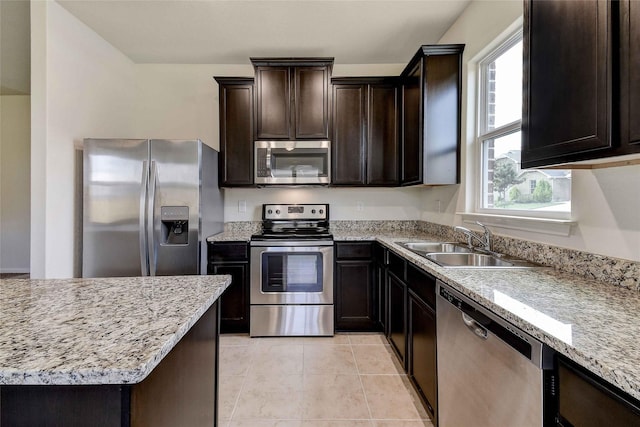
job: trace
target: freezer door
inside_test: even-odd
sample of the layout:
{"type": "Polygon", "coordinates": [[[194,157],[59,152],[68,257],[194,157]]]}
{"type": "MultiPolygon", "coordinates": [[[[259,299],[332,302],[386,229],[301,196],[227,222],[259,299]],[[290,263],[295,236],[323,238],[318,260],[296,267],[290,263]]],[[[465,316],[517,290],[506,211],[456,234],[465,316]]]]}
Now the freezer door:
{"type": "Polygon", "coordinates": [[[145,185],[148,174],[147,165],[149,146],[147,139],[131,139],[127,140],[109,139],[84,139],[83,162],[83,277],[143,276],[147,264],[145,248],[146,244],[144,232],[145,185]]]}
{"type": "Polygon", "coordinates": [[[149,259],[151,275],[174,275],[199,274],[200,208],[200,164],[201,142],[197,140],[151,140],[150,149],[149,216],[153,220],[149,224],[149,259]]]}

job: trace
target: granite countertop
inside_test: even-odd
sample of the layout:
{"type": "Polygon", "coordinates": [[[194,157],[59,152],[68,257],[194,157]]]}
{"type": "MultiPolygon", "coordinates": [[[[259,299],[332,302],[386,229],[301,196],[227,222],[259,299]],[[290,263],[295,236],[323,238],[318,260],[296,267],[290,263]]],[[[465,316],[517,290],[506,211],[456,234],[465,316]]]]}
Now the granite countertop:
{"type": "MultiPolygon", "coordinates": [[[[443,268],[395,243],[418,240],[443,241],[442,237],[418,231],[402,230],[350,229],[332,229],[334,241],[378,241],[398,254],[551,347],[560,353],[640,400],[640,341],[636,339],[640,334],[640,293],[632,290],[551,268],[521,269],[493,269],[443,268]]],[[[223,241],[227,240],[248,241],[251,233],[237,231],[222,233],[212,237],[210,241],[223,241]]]]}
{"type": "Polygon", "coordinates": [[[230,275],[218,276],[176,276],[50,280],[4,279],[0,281],[0,385],[54,384],[59,385],[107,384],[131,384],[140,382],[149,374],[218,298],[231,282],[230,275]]]}
{"type": "MultiPolygon", "coordinates": [[[[551,347],[560,353],[640,400],[640,341],[636,339],[640,332],[640,293],[635,291],[606,284],[550,268],[520,269],[490,269],[444,268],[400,246],[395,242],[413,240],[443,240],[436,237],[424,234],[403,237],[395,236],[377,236],[375,239],[421,268],[551,347]]],[[[349,239],[357,239],[352,234],[349,239]]]]}

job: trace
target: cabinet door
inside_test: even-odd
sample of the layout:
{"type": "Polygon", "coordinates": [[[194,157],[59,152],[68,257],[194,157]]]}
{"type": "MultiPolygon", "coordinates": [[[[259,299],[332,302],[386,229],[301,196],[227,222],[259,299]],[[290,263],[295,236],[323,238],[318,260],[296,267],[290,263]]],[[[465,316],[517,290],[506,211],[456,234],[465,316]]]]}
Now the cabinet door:
{"type": "Polygon", "coordinates": [[[333,127],[332,150],[332,185],[365,185],[365,167],[364,163],[366,142],[365,132],[366,126],[366,85],[337,84],[333,86],[333,127]]]}
{"type": "Polygon", "coordinates": [[[296,67],[294,70],[294,94],[295,130],[294,134],[296,139],[329,139],[329,72],[328,67],[296,67]]]}
{"type": "Polygon", "coordinates": [[[423,184],[443,185],[460,183],[460,150],[461,146],[460,135],[461,105],[461,63],[462,51],[456,53],[431,55],[426,57],[424,82],[425,88],[423,139],[423,184]]]}
{"type": "Polygon", "coordinates": [[[249,186],[254,184],[253,175],[253,154],[254,138],[253,115],[253,79],[248,79],[243,82],[227,83],[222,79],[218,79],[219,86],[220,124],[219,180],[221,186],[249,186]]]}
{"type": "Polygon", "coordinates": [[[409,366],[408,373],[425,402],[433,418],[437,413],[437,377],[436,354],[436,319],[434,310],[409,289],[408,298],[408,310],[409,336],[408,341],[409,355],[409,366]]]}
{"type": "Polygon", "coordinates": [[[637,400],[605,382],[585,369],[559,356],[557,362],[557,370],[558,384],[557,388],[558,404],[558,425],[563,426],[567,425],[592,427],[603,426],[640,426],[640,404],[637,400]]]}
{"type": "Polygon", "coordinates": [[[248,274],[248,263],[229,264],[210,265],[209,274],[227,274],[232,276],[232,283],[224,292],[220,299],[220,331],[223,333],[249,333],[249,311],[248,274]]]}
{"type": "Polygon", "coordinates": [[[407,288],[405,284],[392,274],[389,274],[388,287],[389,292],[388,299],[388,338],[404,367],[406,367],[406,310],[407,288]]]}
{"type": "Polygon", "coordinates": [[[256,89],[256,111],[257,139],[290,139],[291,116],[290,67],[277,67],[273,66],[265,67],[260,66],[255,69],[256,89]]]}
{"type": "Polygon", "coordinates": [[[376,318],[378,325],[378,329],[383,331],[387,335],[387,300],[388,290],[387,286],[388,280],[387,269],[382,265],[376,263],[375,272],[375,292],[377,293],[376,310],[376,318]]]}
{"type": "Polygon", "coordinates": [[[401,176],[400,181],[401,185],[412,185],[422,183],[422,128],[423,124],[422,113],[421,61],[415,67],[404,79],[402,83],[402,127],[401,150],[401,176]]]}
{"type": "Polygon", "coordinates": [[[620,30],[621,34],[621,75],[620,89],[621,103],[621,154],[640,152],[640,121],[636,119],[640,114],[640,68],[640,3],[632,0],[624,0],[620,2],[621,12],[620,30]]]}
{"type": "Polygon", "coordinates": [[[368,92],[367,151],[367,184],[379,186],[394,186],[399,184],[399,146],[398,142],[399,124],[398,91],[396,85],[386,84],[370,85],[368,92]]]}
{"type": "Polygon", "coordinates": [[[374,283],[373,278],[373,261],[336,261],[336,330],[347,331],[372,331],[376,330],[374,283]]]}
{"type": "Polygon", "coordinates": [[[524,79],[522,137],[522,168],[542,166],[573,160],[580,160],[580,155],[594,156],[593,150],[607,149],[611,143],[611,124],[609,118],[611,107],[611,29],[610,22],[611,4],[608,0],[540,1],[525,0],[524,19],[524,64],[524,79]]]}

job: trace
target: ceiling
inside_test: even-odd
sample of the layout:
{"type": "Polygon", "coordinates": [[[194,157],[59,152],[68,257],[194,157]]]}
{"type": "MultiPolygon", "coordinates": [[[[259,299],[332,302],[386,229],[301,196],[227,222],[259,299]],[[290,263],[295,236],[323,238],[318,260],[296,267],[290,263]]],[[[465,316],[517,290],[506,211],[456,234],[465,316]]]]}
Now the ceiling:
{"type": "MultiPolygon", "coordinates": [[[[57,2],[136,63],[221,64],[249,64],[249,57],[298,57],[311,56],[334,57],[336,64],[406,64],[420,45],[436,43],[472,0],[124,0],[57,0],[57,2]]],[[[0,76],[1,94],[30,94],[30,33],[28,0],[0,0],[1,36],[0,76]]]]}
{"type": "Polygon", "coordinates": [[[381,1],[361,0],[206,0],[202,1],[186,0],[57,0],[61,5],[130,58],[137,63],[249,64],[249,57],[285,57],[318,56],[335,57],[335,63],[343,64],[407,63],[421,44],[436,43],[472,0],[385,0],[381,1]]]}

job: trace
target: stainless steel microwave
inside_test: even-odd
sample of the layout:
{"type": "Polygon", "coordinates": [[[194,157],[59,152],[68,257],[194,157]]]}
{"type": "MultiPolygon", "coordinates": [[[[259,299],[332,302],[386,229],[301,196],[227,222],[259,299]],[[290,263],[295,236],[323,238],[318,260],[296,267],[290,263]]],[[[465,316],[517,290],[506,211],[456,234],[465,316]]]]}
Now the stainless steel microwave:
{"type": "Polygon", "coordinates": [[[260,185],[284,184],[325,185],[330,183],[331,154],[330,141],[324,140],[314,141],[255,141],[255,184],[260,185]]]}

